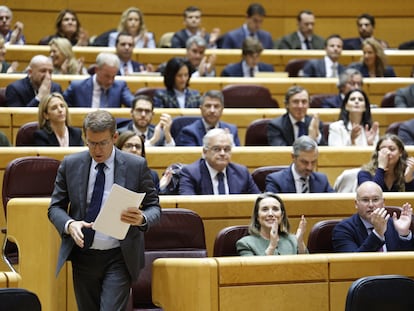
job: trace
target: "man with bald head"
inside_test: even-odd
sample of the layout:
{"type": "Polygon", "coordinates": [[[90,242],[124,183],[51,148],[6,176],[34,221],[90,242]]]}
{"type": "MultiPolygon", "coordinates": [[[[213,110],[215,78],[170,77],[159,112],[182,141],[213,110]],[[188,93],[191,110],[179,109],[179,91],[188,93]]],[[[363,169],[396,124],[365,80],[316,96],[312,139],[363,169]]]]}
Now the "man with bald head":
{"type": "Polygon", "coordinates": [[[389,216],[385,207],[382,189],[379,185],[372,181],[368,181],[361,184],[357,189],[356,193],[355,206],[357,213],[349,218],[343,220],[335,226],[332,236],[333,247],[336,252],[372,252],[403,251],[410,251],[414,250],[414,243],[413,234],[411,230],[412,214],[411,204],[405,202],[402,206],[401,213],[398,217],[395,213],[389,216]]]}
{"type": "Polygon", "coordinates": [[[54,92],[62,93],[62,90],[59,84],[52,82],[53,65],[51,59],[43,55],[36,55],[31,60],[27,71],[28,75],[24,78],[16,81],[8,85],[6,89],[6,102],[8,107],[37,107],[42,98],[54,92]]]}

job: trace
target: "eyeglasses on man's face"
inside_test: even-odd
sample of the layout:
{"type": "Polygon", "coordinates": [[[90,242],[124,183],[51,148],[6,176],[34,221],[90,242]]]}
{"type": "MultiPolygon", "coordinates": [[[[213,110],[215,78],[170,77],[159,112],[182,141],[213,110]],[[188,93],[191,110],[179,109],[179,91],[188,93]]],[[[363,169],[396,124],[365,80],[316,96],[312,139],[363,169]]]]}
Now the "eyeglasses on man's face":
{"type": "Polygon", "coordinates": [[[92,142],[88,140],[87,141],[87,146],[93,149],[95,149],[97,147],[101,148],[105,148],[107,146],[111,143],[111,139],[107,139],[99,142],[92,142]]]}
{"type": "Polygon", "coordinates": [[[206,149],[210,150],[214,153],[218,153],[222,151],[224,151],[226,153],[230,153],[232,149],[232,147],[228,145],[226,146],[220,146],[216,145],[214,146],[209,147],[206,149]]]}

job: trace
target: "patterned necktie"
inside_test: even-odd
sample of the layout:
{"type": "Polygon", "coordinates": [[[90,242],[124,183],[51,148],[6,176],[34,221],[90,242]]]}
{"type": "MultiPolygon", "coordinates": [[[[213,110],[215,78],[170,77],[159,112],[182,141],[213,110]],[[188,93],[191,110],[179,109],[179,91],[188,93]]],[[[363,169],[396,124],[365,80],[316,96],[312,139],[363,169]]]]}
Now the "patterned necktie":
{"type": "MultiPolygon", "coordinates": [[[[105,163],[98,163],[96,167],[98,169],[90,203],[87,212],[85,219],[86,222],[93,222],[96,218],[99,212],[101,207],[104,190],[105,182],[105,177],[104,168],[106,167],[105,163]]],[[[94,237],[95,231],[91,228],[83,228],[84,238],[84,247],[85,249],[89,248],[92,244],[94,237]]]]}
{"type": "Polygon", "coordinates": [[[308,193],[309,191],[308,183],[307,182],[307,178],[303,177],[300,177],[302,184],[302,189],[301,193],[308,193]]]}
{"type": "Polygon", "coordinates": [[[297,125],[299,129],[298,133],[298,137],[300,137],[307,134],[306,133],[305,123],[301,121],[297,121],[299,122],[296,122],[296,126],[297,125]]]}
{"type": "Polygon", "coordinates": [[[129,63],[124,63],[123,68],[124,74],[125,76],[129,75],[128,64],[129,63]]]}
{"type": "Polygon", "coordinates": [[[337,65],[334,63],[331,68],[332,69],[331,76],[332,77],[334,78],[338,76],[337,73],[337,65]]]}
{"type": "Polygon", "coordinates": [[[219,172],[217,175],[218,183],[218,193],[221,194],[226,194],[225,190],[224,179],[224,174],[223,172],[219,172]]]}

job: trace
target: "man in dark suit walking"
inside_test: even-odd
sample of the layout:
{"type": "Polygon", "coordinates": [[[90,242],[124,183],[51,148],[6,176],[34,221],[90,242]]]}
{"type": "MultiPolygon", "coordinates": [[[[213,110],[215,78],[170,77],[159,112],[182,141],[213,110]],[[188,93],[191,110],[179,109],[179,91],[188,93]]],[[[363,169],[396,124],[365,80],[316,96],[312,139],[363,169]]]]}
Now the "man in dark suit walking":
{"type": "Polygon", "coordinates": [[[114,147],[117,136],[115,119],[108,111],[98,110],[88,114],[85,118],[83,128],[89,150],[65,157],[59,168],[48,212],[48,216],[62,238],[57,267],[57,274],[68,259],[72,262],[74,288],[79,311],[125,310],[128,302],[131,284],[138,278],[139,272],[144,265],[144,232],[160,219],[159,199],[148,167],[144,158],[123,152],[114,147]],[[130,225],[128,232],[122,241],[92,229],[93,218],[88,218],[93,209],[99,210],[103,205],[114,183],[138,193],[146,193],[141,206],[132,206],[122,211],[119,219],[114,219],[114,222],[121,221],[130,225]],[[100,194],[100,200],[95,198],[100,194]]]}
{"type": "Polygon", "coordinates": [[[372,181],[368,181],[363,183],[357,188],[355,206],[358,212],[349,218],[343,220],[335,226],[332,235],[333,248],[337,252],[365,252],[410,251],[414,250],[414,243],[413,234],[410,229],[412,218],[412,211],[411,204],[407,203],[403,204],[400,216],[395,215],[389,215],[384,207],[384,201],[382,189],[379,185],[372,181]]]}
{"type": "Polygon", "coordinates": [[[25,78],[16,81],[8,85],[6,89],[6,102],[8,107],[37,107],[42,98],[54,92],[62,93],[62,90],[59,84],[52,82],[53,65],[51,59],[43,55],[36,55],[31,60],[28,69],[28,74],[25,78]]]}
{"type": "Polygon", "coordinates": [[[256,194],[260,192],[248,170],[245,166],[231,162],[231,152],[233,144],[233,136],[226,129],[216,128],[207,132],[203,139],[203,150],[202,158],[193,163],[183,167],[180,174],[179,191],[179,195],[206,195],[213,194],[217,195],[226,194],[256,194]]]}
{"type": "Polygon", "coordinates": [[[289,167],[277,172],[267,175],[265,181],[266,185],[265,189],[270,192],[277,193],[315,193],[334,192],[325,174],[314,172],[317,164],[318,152],[318,146],[316,142],[308,136],[304,135],[294,141],[292,155],[292,163],[289,167]]]}

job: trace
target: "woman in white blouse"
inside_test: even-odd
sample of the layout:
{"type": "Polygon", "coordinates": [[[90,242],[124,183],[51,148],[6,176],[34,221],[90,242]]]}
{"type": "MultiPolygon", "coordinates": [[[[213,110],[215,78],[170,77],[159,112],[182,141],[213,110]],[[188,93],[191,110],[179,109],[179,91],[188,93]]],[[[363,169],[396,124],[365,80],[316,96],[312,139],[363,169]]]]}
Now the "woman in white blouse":
{"type": "Polygon", "coordinates": [[[372,122],[369,99],[362,90],[356,89],[349,92],[345,97],[342,104],[340,113],[339,120],[330,124],[329,128],[328,145],[331,146],[372,146],[376,144],[379,138],[379,126],[378,122],[372,122]]]}

